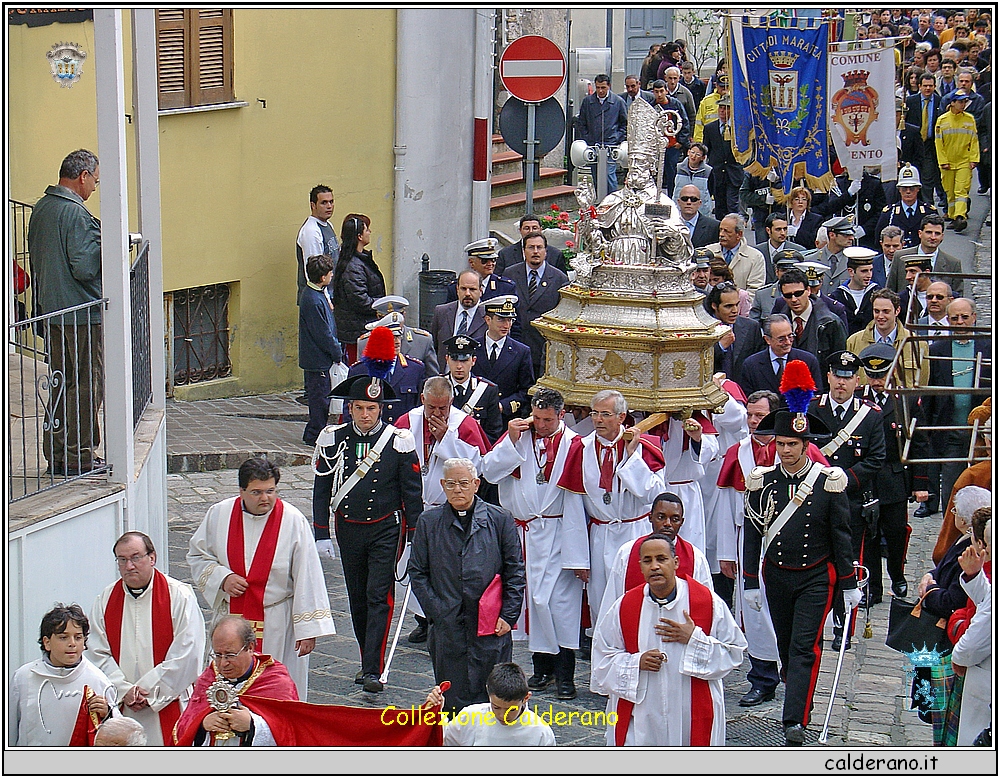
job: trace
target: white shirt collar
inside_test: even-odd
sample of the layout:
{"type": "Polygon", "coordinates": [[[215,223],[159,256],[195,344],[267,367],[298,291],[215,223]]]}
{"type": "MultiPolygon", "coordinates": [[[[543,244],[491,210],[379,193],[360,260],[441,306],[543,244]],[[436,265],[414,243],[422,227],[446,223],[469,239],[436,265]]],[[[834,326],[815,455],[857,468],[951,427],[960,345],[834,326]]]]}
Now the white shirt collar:
{"type": "MultiPolygon", "coordinates": [[[[536,271],[540,280],[544,275],[546,267],[546,262],[543,260],[542,264],[538,267],[536,271]]],[[[529,278],[531,273],[533,269],[526,263],[525,267],[529,278]]]]}
{"type": "Polygon", "coordinates": [[[488,334],[485,337],[487,354],[491,354],[494,344],[502,351],[504,347],[506,340],[506,335],[498,341],[494,341],[488,334]]]}

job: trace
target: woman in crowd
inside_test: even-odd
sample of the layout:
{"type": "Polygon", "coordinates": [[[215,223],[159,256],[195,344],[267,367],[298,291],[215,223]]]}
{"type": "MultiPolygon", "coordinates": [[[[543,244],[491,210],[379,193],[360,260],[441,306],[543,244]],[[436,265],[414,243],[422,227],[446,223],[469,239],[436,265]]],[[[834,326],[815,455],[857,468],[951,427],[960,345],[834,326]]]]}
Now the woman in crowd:
{"type": "Polygon", "coordinates": [[[816,234],[823,221],[823,217],[810,211],[812,200],[812,193],[806,186],[798,186],[793,188],[789,194],[789,203],[787,211],[788,229],[788,239],[805,247],[810,250],[815,246],[816,234]]]}
{"type": "Polygon", "coordinates": [[[712,217],[714,208],[708,182],[712,169],[705,161],[708,151],[707,147],[703,143],[695,142],[688,149],[686,157],[677,165],[674,187],[674,191],[678,192],[683,186],[690,185],[696,186],[699,190],[702,202],[699,211],[702,215],[712,217]]]}
{"type": "Polygon", "coordinates": [[[362,214],[350,214],[344,218],[341,235],[341,248],[331,285],[337,331],[349,365],[357,361],[357,340],[366,331],[365,324],[376,320],[377,315],[372,307],[373,301],[386,295],[385,280],[367,247],[371,241],[370,218],[362,214]]]}
{"type": "Polygon", "coordinates": [[[651,82],[656,80],[656,75],[659,63],[659,54],[662,44],[654,44],[650,46],[648,54],[641,65],[639,82],[642,89],[649,90],[651,82]]]}

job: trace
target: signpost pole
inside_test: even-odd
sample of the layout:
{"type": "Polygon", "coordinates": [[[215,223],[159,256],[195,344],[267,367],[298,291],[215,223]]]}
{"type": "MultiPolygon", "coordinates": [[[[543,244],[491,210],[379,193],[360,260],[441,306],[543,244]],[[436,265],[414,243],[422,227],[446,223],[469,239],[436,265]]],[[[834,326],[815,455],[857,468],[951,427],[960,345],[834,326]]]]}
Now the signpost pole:
{"type": "Polygon", "coordinates": [[[525,213],[533,213],[533,190],[535,169],[536,145],[535,133],[536,103],[530,102],[527,106],[527,131],[525,144],[527,153],[525,156],[523,165],[526,197],[525,213]]]}

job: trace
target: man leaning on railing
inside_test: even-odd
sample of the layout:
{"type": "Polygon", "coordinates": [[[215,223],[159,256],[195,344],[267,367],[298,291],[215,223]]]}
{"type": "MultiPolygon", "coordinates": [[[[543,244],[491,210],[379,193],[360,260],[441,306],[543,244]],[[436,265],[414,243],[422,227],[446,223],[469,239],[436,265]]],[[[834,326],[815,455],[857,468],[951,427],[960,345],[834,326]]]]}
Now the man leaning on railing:
{"type": "MultiPolygon", "coordinates": [[[[99,160],[92,152],[81,149],[68,155],[61,164],[58,185],[49,186],[34,207],[28,227],[28,245],[34,292],[34,316],[52,313],[102,299],[100,221],[83,205],[100,184],[99,160]]],[[[51,474],[73,476],[96,469],[105,463],[94,453],[100,441],[98,413],[104,394],[103,348],[100,305],[51,317],[44,333],[53,383],[48,414],[51,422],[43,440],[43,451],[51,474]],[[60,378],[65,388],[60,394],[56,383],[60,378]]]]}

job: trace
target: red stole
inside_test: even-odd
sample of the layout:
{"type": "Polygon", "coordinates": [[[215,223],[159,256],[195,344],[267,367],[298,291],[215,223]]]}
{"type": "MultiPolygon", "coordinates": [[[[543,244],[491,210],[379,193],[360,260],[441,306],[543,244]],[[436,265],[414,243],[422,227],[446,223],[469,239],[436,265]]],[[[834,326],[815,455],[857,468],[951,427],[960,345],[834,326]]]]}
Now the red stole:
{"type": "MultiPolygon", "coordinates": [[[[690,730],[690,746],[710,746],[714,712],[710,688],[707,680],[691,677],[690,730]]],[[[628,590],[622,599],[619,612],[621,628],[626,651],[633,654],[639,653],[638,634],[641,607],[646,596],[645,585],[628,590]]],[[[710,634],[713,614],[713,599],[711,591],[690,577],[683,576],[688,585],[689,611],[692,619],[706,634],[710,634]]],[[[622,698],[617,705],[617,722],[615,726],[615,746],[624,746],[635,704],[622,698]]]]}
{"type": "Polygon", "coordinates": [[[91,713],[88,708],[89,702],[97,694],[86,684],[83,688],[82,698],[77,718],[68,746],[75,747],[84,747],[93,746],[100,721],[96,714],[91,713]]]}
{"type": "MultiPolygon", "coordinates": [[[[152,608],[151,619],[153,664],[157,665],[163,662],[174,639],[169,588],[166,578],[159,570],[154,569],[151,583],[152,589],[152,608]]],[[[106,632],[111,653],[116,663],[120,664],[121,648],[121,636],[125,591],[124,583],[120,581],[112,590],[107,602],[104,614],[106,632]]],[[[175,699],[158,712],[161,729],[165,743],[181,713],[179,701],[175,699]]],[[[144,691],[155,693],[156,689],[144,691]]]]}
{"type": "Polygon", "coordinates": [[[283,502],[277,499],[256,548],[248,574],[244,553],[244,539],[241,498],[237,497],[234,503],[230,521],[227,546],[227,558],[230,569],[247,580],[248,586],[243,595],[230,599],[230,614],[241,615],[254,625],[257,637],[256,650],[261,652],[264,629],[264,593],[276,550],[283,512],[283,502]]]}
{"type": "MultiPolygon", "coordinates": [[[[572,439],[563,470],[557,486],[581,495],[586,494],[586,489],[583,479],[583,461],[584,449],[582,436],[577,436],[572,439]]],[[[664,468],[665,464],[662,450],[659,444],[659,440],[647,434],[643,434],[640,439],[640,455],[651,472],[658,472],[664,468]]],[[[595,435],[594,447],[596,451],[597,443],[595,435]]]]}
{"type": "MultiPolygon", "coordinates": [[[[650,536],[646,535],[639,538],[634,542],[630,552],[626,568],[624,587],[625,591],[642,586],[645,582],[639,562],[639,552],[641,544],[650,536]]],[[[692,546],[678,535],[674,542],[675,552],[678,559],[677,575],[686,578],[694,578],[694,554],[692,546]]]]}

